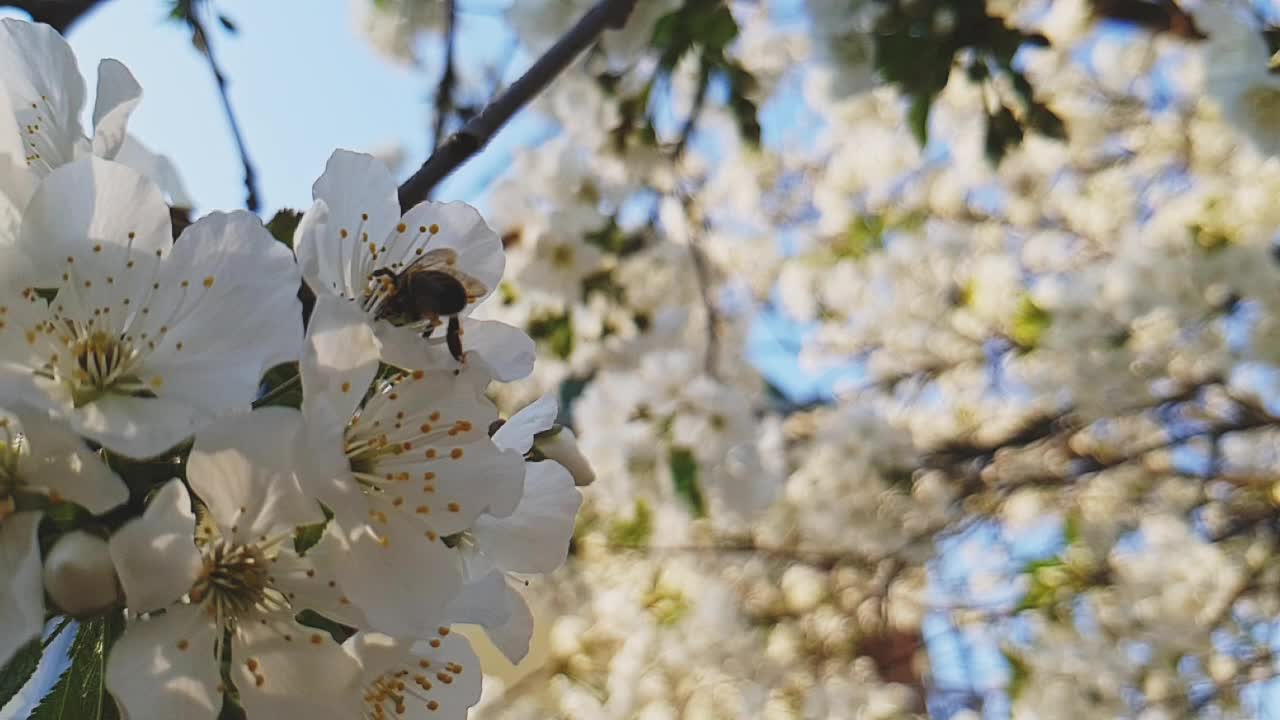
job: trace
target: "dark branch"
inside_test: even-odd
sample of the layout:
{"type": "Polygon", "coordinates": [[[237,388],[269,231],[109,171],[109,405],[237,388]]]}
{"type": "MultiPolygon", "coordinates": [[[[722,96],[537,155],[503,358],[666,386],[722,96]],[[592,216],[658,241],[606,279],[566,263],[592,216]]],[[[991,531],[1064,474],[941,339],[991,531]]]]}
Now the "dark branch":
{"type": "Polygon", "coordinates": [[[456,0],[445,0],[444,52],[444,65],[435,96],[436,118],[431,148],[433,153],[439,148],[444,138],[444,131],[454,107],[453,92],[456,79],[455,64],[455,56],[457,13],[456,0]]]}
{"type": "Polygon", "coordinates": [[[64,34],[76,22],[106,0],[10,0],[0,2],[0,6],[13,7],[28,13],[34,21],[48,24],[59,32],[64,34]]]}
{"type": "Polygon", "coordinates": [[[462,128],[447,138],[418,170],[399,187],[400,206],[406,210],[427,198],[436,185],[485,146],[507,121],[541,92],[608,28],[621,28],[638,0],[600,0],[569,31],[540,57],[525,73],[465,124],[462,128]]]}
{"type": "Polygon", "coordinates": [[[198,8],[194,7],[195,3],[188,0],[185,4],[185,19],[191,29],[193,44],[205,57],[215,80],[223,109],[244,169],[244,179],[247,193],[245,207],[256,214],[260,209],[260,204],[256,174],[248,153],[238,121],[229,97],[227,80],[214,54],[207,31],[198,16],[198,8]]]}

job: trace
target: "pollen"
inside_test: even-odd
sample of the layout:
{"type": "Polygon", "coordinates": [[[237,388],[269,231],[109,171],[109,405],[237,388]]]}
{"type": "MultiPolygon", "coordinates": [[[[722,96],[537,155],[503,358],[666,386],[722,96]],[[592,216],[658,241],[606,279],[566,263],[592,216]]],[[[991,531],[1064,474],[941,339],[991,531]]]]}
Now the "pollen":
{"type": "Polygon", "coordinates": [[[317,633],[311,635],[309,639],[312,645],[321,645],[323,641],[323,636],[317,633]]]}
{"type": "Polygon", "coordinates": [[[215,278],[212,276],[207,276],[203,281],[203,286],[207,289],[212,288],[215,283],[215,278]]]}
{"type": "Polygon", "coordinates": [[[460,512],[461,507],[457,502],[452,502],[447,505],[449,511],[455,513],[460,512]]]}
{"type": "Polygon", "coordinates": [[[441,227],[437,224],[432,224],[429,229],[429,231],[432,235],[439,233],[441,227]]]}
{"type": "Polygon", "coordinates": [[[349,234],[347,230],[344,228],[339,230],[339,234],[340,238],[345,239],[347,238],[349,234]]]}
{"type": "Polygon", "coordinates": [[[349,392],[351,388],[351,384],[348,382],[343,382],[341,386],[341,392],[345,393],[349,392]]]}
{"type": "Polygon", "coordinates": [[[185,652],[189,647],[189,641],[185,639],[180,639],[176,644],[177,650],[185,652]]]}
{"type": "Polygon", "coordinates": [[[398,233],[403,233],[407,230],[407,226],[403,223],[399,223],[396,228],[398,233]]]}
{"type": "Polygon", "coordinates": [[[463,457],[464,452],[462,448],[453,448],[450,453],[450,458],[455,460],[459,459],[463,457]]]}

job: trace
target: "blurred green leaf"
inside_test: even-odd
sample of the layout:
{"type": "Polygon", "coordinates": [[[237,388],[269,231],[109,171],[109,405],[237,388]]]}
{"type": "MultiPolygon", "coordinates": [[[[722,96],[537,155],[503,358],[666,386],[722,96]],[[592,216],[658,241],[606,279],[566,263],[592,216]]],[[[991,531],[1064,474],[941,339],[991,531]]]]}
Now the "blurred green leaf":
{"type": "Polygon", "coordinates": [[[1011,338],[1022,350],[1030,350],[1037,347],[1043,334],[1050,326],[1052,322],[1052,315],[1037,305],[1029,295],[1024,295],[1014,316],[1011,323],[1011,338]]]}
{"type": "Polygon", "coordinates": [[[642,548],[648,545],[653,533],[652,511],[646,502],[642,500],[636,500],[633,517],[629,520],[616,520],[612,522],[607,532],[607,537],[610,545],[615,547],[632,548],[642,548]]]}
{"type": "Polygon", "coordinates": [[[689,507],[692,513],[697,517],[706,517],[705,500],[699,482],[699,467],[696,459],[690,450],[676,447],[671,449],[669,456],[669,465],[672,475],[675,492],[689,507]]]}

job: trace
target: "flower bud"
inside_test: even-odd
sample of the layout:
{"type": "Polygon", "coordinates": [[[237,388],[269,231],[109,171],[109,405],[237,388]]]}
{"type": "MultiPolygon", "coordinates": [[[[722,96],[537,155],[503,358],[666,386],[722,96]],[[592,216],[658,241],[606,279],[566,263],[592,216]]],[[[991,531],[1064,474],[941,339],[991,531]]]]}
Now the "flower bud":
{"type": "Polygon", "coordinates": [[[560,464],[568,470],[573,478],[576,486],[582,487],[591,484],[595,479],[595,474],[589,463],[578,447],[574,433],[567,427],[557,426],[535,437],[535,447],[543,456],[560,464]]]}
{"type": "Polygon", "coordinates": [[[116,603],[120,596],[119,586],[107,543],[104,539],[83,531],[75,531],[65,535],[56,542],[45,558],[43,576],[45,589],[56,605],[66,614],[81,617],[103,610],[116,603]]]}

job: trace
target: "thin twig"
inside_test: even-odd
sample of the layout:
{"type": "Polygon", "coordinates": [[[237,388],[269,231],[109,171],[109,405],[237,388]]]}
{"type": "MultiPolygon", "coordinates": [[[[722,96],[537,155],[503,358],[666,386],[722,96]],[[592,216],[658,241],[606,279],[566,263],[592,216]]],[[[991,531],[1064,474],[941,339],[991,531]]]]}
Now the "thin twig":
{"type": "MultiPolygon", "coordinates": [[[[719,336],[719,313],[715,305],[713,294],[713,279],[710,266],[700,244],[700,240],[710,228],[706,218],[700,218],[700,231],[691,232],[689,238],[689,250],[706,317],[706,351],[704,359],[704,370],[711,378],[718,378],[719,336]]],[[[697,89],[691,108],[671,153],[671,160],[673,167],[678,165],[686,149],[704,109],[710,87],[711,69],[707,62],[701,61],[699,65],[697,89]]],[[[686,214],[692,221],[694,209],[692,198],[686,194],[683,205],[686,214]]]]}
{"type": "Polygon", "coordinates": [[[436,119],[431,146],[433,153],[439,148],[444,138],[444,132],[448,119],[454,108],[453,93],[456,79],[455,58],[457,14],[456,0],[445,0],[444,51],[444,65],[435,96],[436,119]]]}
{"type": "Polygon", "coordinates": [[[416,172],[399,187],[400,207],[407,209],[426,199],[436,185],[485,146],[507,121],[541,92],[608,28],[621,28],[638,0],[601,0],[559,40],[540,57],[523,75],[489,103],[459,130],[448,137],[416,172]]]}
{"type": "Polygon", "coordinates": [[[205,57],[214,77],[223,109],[244,169],[244,180],[247,193],[245,204],[246,208],[255,213],[260,210],[260,204],[256,174],[248,153],[240,126],[229,97],[227,80],[214,54],[210,41],[210,37],[198,15],[194,0],[185,0],[185,18],[193,34],[193,44],[205,57]]]}
{"type": "Polygon", "coordinates": [[[69,27],[105,1],[103,0],[9,0],[0,2],[0,6],[14,7],[28,13],[33,21],[48,24],[60,33],[65,34],[69,27]]]}

